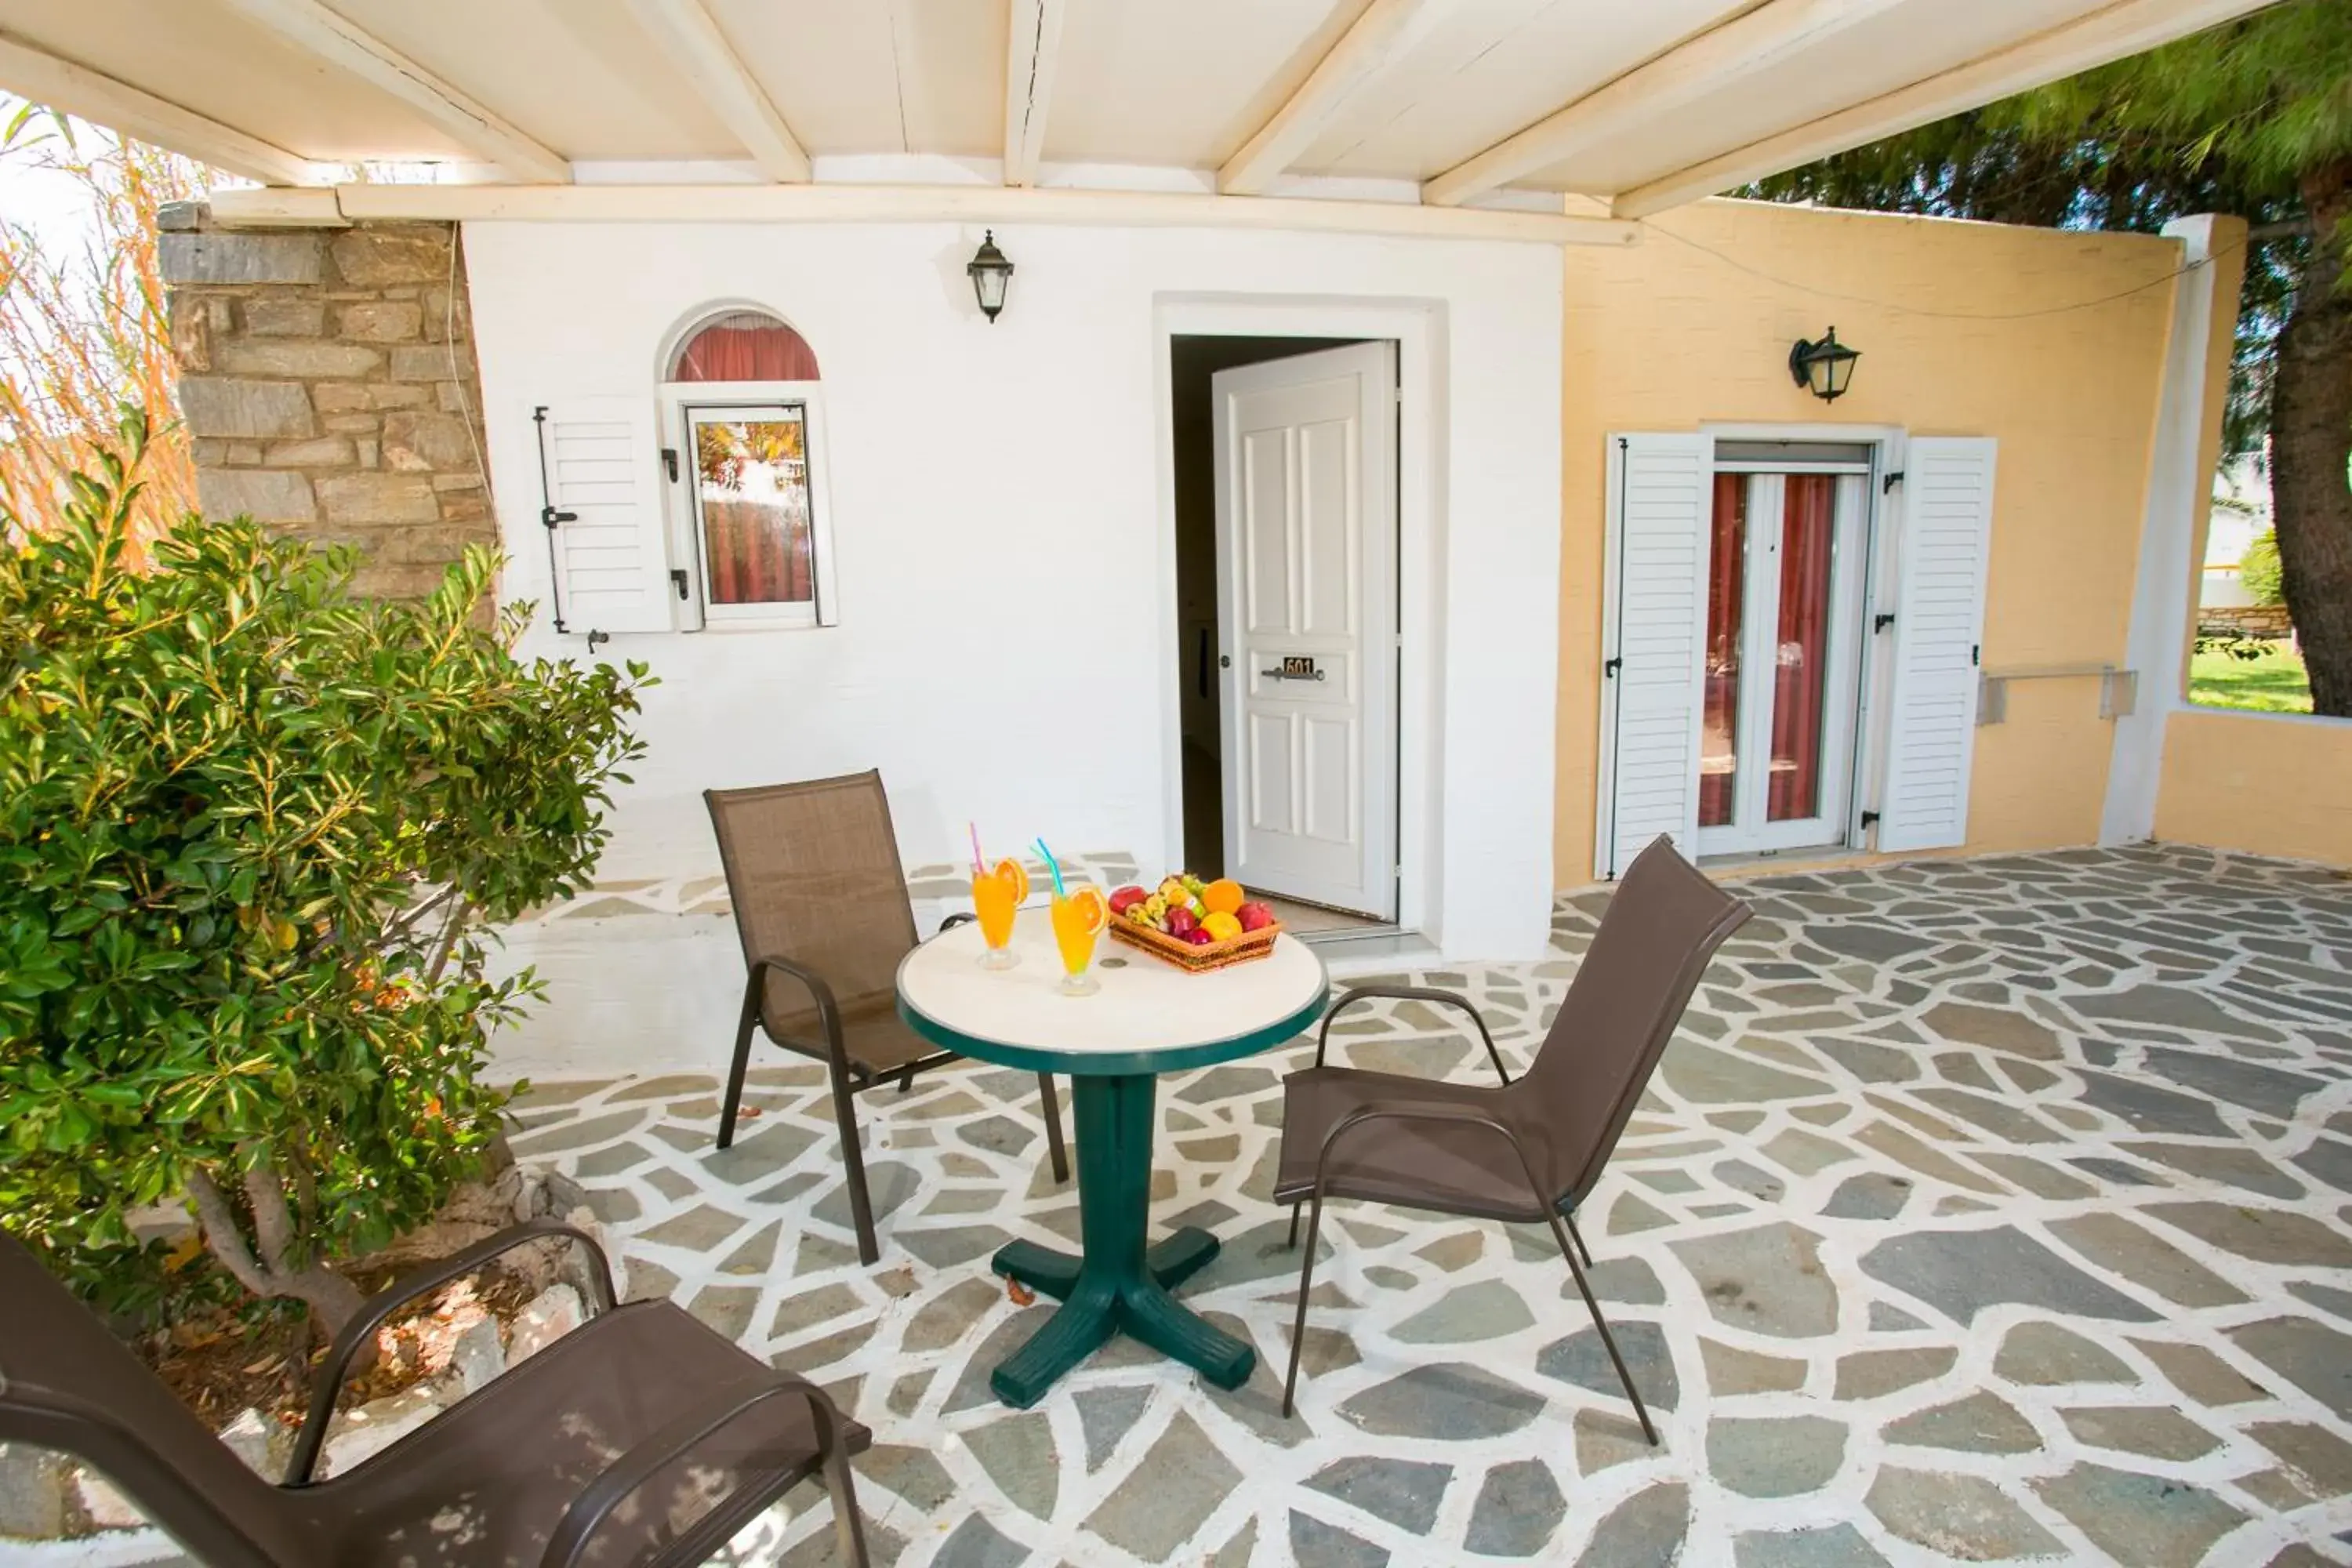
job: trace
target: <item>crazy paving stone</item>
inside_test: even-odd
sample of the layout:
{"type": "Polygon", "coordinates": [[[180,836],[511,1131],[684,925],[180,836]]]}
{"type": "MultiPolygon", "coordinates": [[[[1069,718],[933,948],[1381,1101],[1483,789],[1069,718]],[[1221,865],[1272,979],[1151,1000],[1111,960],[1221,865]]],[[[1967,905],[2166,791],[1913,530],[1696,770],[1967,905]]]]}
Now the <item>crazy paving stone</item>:
{"type": "Polygon", "coordinates": [[[2175,1411],[2159,1407],[2112,1405],[2065,1409],[2059,1414],[2073,1435],[2087,1446],[2182,1462],[2199,1458],[2219,1447],[2221,1439],[2175,1411]]]}
{"type": "Polygon", "coordinates": [[[1769,1067],[1742,1056],[1678,1038],[1662,1058],[1659,1072],[1670,1089],[1690,1103],[1744,1105],[1811,1097],[1822,1093],[1825,1086],[1819,1081],[1769,1067]]]}
{"type": "Polygon", "coordinates": [[[1367,1457],[1349,1457],[1327,1465],[1306,1481],[1307,1488],[1361,1510],[1412,1534],[1425,1535],[1433,1524],[1454,1470],[1449,1465],[1367,1457]]]}
{"type": "Polygon", "coordinates": [[[2097,1190],[2093,1184],[2026,1155],[1984,1152],[1971,1153],[1971,1158],[1997,1174],[2038,1196],[2060,1200],[2086,1196],[2097,1190]]]}
{"type": "Polygon", "coordinates": [[[1810,1415],[1764,1418],[1718,1417],[1708,1424],[1706,1451],[1708,1476],[1735,1491],[1754,1498],[1784,1498],[1820,1490],[1838,1471],[1843,1459],[1848,1430],[1842,1422],[1810,1415]]]}
{"type": "Polygon", "coordinates": [[[1855,1141],[1882,1153],[1916,1173],[1974,1192],[1998,1194],[2001,1190],[1998,1184],[1926,1142],[1912,1132],[1884,1120],[1871,1122],[1853,1134],[1855,1141]]]}
{"type": "Polygon", "coordinates": [[[2352,1443],[2317,1425],[2301,1422],[2257,1422],[2246,1428],[2247,1434],[2311,1484],[2319,1495],[2352,1495],[2352,1443]]]}
{"type": "Polygon", "coordinates": [[[847,1285],[834,1282],[782,1300],[767,1330],[771,1338],[781,1339],[797,1336],[822,1323],[827,1322],[865,1308],[864,1300],[847,1285]]]}
{"type": "Polygon", "coordinates": [[[1729,1326],[1781,1338],[1812,1337],[1834,1332],[1840,1318],[1837,1290],[1823,1273],[1818,1255],[1819,1237],[1800,1227],[1783,1223],[1672,1244],[1672,1248],[1704,1296],[1714,1317],[1729,1326]]]}
{"type": "Polygon", "coordinates": [[[1874,1083],[1904,1083],[1921,1077],[1919,1063],[1909,1052],[1885,1046],[1843,1038],[1824,1038],[1817,1042],[1822,1052],[1861,1081],[1874,1083]]]}
{"type": "Polygon", "coordinates": [[[2085,1215],[2049,1221],[2049,1229],[2062,1242],[2084,1258],[2184,1307],[2231,1306],[2248,1300],[2241,1290],[2167,1243],[2120,1215],[2113,1213],[2085,1215]]]}
{"type": "Polygon", "coordinates": [[[1850,1523],[1841,1522],[1831,1526],[1784,1531],[1742,1533],[1734,1540],[1735,1568],[1885,1568],[1885,1561],[1850,1523]]]}
{"type": "Polygon", "coordinates": [[[1474,1554],[1528,1558],[1538,1554],[1565,1517],[1566,1500],[1549,1468],[1539,1460],[1527,1459],[1498,1465],[1488,1472],[1474,1506],[1464,1546],[1474,1554]]]}
{"type": "MultiPolygon", "coordinates": [[[[1644,1403],[1656,1409],[1673,1411],[1680,1399],[1680,1385],[1664,1334],[1656,1323],[1638,1320],[1612,1322],[1612,1328],[1619,1351],[1644,1403]]],[[[1549,1344],[1538,1352],[1536,1370],[1539,1374],[1610,1396],[1623,1398],[1623,1387],[1597,1330],[1588,1328],[1549,1344]]]]}
{"type": "Polygon", "coordinates": [[[1948,1002],[1929,1008],[1920,1018],[1927,1026],[1948,1039],[1988,1047],[2038,1060],[2055,1061],[2063,1055],[2057,1037],[2052,1030],[2013,1011],[1948,1002]]]}
{"type": "MultiPolygon", "coordinates": [[[[1647,1306],[1663,1305],[1665,1300],[1664,1288],[1649,1264],[1638,1257],[1603,1260],[1586,1270],[1588,1283],[1598,1300],[1608,1302],[1647,1306]]],[[[1564,1280],[1559,1289],[1562,1300],[1575,1298],[1577,1293],[1572,1280],[1564,1280]]]]}
{"type": "Polygon", "coordinates": [[[934,1370],[924,1370],[900,1378],[894,1382],[887,1399],[887,1406],[893,1414],[903,1417],[911,1415],[917,1408],[936,1374],[934,1370]]]}
{"type": "Polygon", "coordinates": [[[1914,1187],[1910,1179],[1873,1172],[1850,1176],[1841,1183],[1821,1212],[1827,1217],[1866,1220],[1888,1220],[1900,1213],[1911,1195],[1914,1187]]]}
{"type": "Polygon", "coordinates": [[[1454,1272],[1475,1263],[1484,1254],[1485,1237],[1482,1230],[1466,1229],[1460,1232],[1441,1237],[1416,1250],[1414,1255],[1448,1272],[1454,1272]]]}
{"type": "Polygon", "coordinates": [[[932,1561],[942,1568],[1020,1568],[1033,1560],[1029,1549],[1007,1537],[984,1517],[976,1513],[966,1517],[950,1534],[932,1561]]]}
{"type": "Polygon", "coordinates": [[[1690,1525],[1689,1488],[1680,1483],[1654,1485],[1620,1504],[1600,1522],[1579,1561],[1580,1568],[1668,1568],[1678,1560],[1690,1525]]]}
{"type": "Polygon", "coordinates": [[[1205,1568],[1247,1568],[1255,1554],[1258,1524],[1255,1518],[1244,1523],[1240,1531],[1225,1543],[1207,1563],[1205,1568]]]}
{"type": "Polygon", "coordinates": [[[2293,1163],[2314,1178],[2340,1192],[2352,1193],[2352,1144],[2333,1139],[2318,1139],[2305,1152],[2293,1156],[2293,1163]]]}
{"type": "Polygon", "coordinates": [[[2283,1317],[2226,1331],[2238,1346],[2313,1396],[2341,1418],[2352,1421],[2352,1336],[2305,1317],[2283,1317]]]}
{"type": "Polygon", "coordinates": [[[2072,1314],[2135,1322],[2152,1321],[2156,1313],[2060,1258],[2038,1241],[2010,1226],[1987,1230],[1918,1232],[1884,1241],[1861,1257],[1861,1268],[1874,1278],[1931,1304],[1961,1324],[1971,1322],[1979,1310],[2011,1302],[2072,1314]]]}
{"type": "Polygon", "coordinates": [[[2119,1118],[2134,1129],[2142,1132],[2226,1138],[2231,1134],[2209,1100],[2136,1079],[2088,1069],[2076,1069],[2084,1085],[2083,1102],[2119,1118]]]}
{"type": "Polygon", "coordinates": [[[2194,1344],[2134,1338],[2130,1342],[2155,1363],[2158,1370],[2174,1387],[2198,1404],[2210,1406],[2225,1406],[2268,1397],[2268,1391],[2210,1350],[2194,1344]]]}
{"type": "Polygon", "coordinates": [[[1190,1415],[1180,1411],[1138,1465],[1087,1521],[1087,1528],[1109,1542],[1150,1563],[1163,1562],[1193,1533],[1241,1480],[1241,1474],[1190,1415]]]}
{"type": "Polygon", "coordinates": [[[1019,1509],[1037,1519],[1050,1519],[1059,1490],[1060,1461],[1046,1415],[1030,1411],[1008,1415],[980,1427],[963,1432],[962,1439],[1001,1492],[1019,1509]]]}
{"type": "Polygon", "coordinates": [[[1804,1361],[1758,1353],[1703,1337],[1699,1341],[1709,1392],[1717,1398],[1756,1394],[1790,1391],[1802,1387],[1809,1368],[1804,1361]]]}
{"type": "Polygon", "coordinates": [[[1810,1175],[1832,1165],[1859,1157],[1850,1149],[1832,1139],[1801,1129],[1792,1128],[1783,1130],[1760,1145],[1760,1153],[1799,1176],[1810,1175]]]}
{"type": "Polygon", "coordinates": [[[1990,1561],[2016,1557],[2062,1555],[2062,1544],[1992,1482],[1975,1476],[1913,1469],[1889,1465],[1881,1468],[1867,1494],[1864,1503],[1892,1534],[1930,1551],[1967,1561],[1990,1561]]]}
{"type": "Polygon", "coordinates": [[[1580,1409],[1573,1416],[1572,1430],[1579,1473],[1589,1477],[1614,1466],[1652,1458],[1656,1452],[1633,1417],[1593,1409],[1580,1409]]]}
{"type": "Polygon", "coordinates": [[[1607,1227],[1610,1236],[1623,1236],[1667,1226],[1674,1223],[1668,1216],[1633,1194],[1629,1193],[1621,1195],[1611,1206],[1607,1227]]]}
{"type": "Polygon", "coordinates": [[[1881,1430],[1886,1443],[1989,1454],[2029,1453],[2042,1447],[2042,1436],[2033,1426],[2010,1404],[1990,1392],[1978,1392],[1957,1401],[1924,1410],[1891,1423],[1881,1430]]]}
{"type": "Polygon", "coordinates": [[[1958,1352],[1948,1346],[1924,1346],[1858,1352],[1839,1358],[1832,1398],[1842,1401],[1872,1399],[1941,1376],[1955,1365],[1958,1352]]]}
{"type": "Polygon", "coordinates": [[[1384,1568],[1391,1556],[1387,1550],[1371,1543],[1340,1527],[1294,1510],[1288,1515],[1288,1530],[1292,1558],[1299,1568],[1384,1568]]]}
{"type": "Polygon", "coordinates": [[[1004,1230],[991,1225],[967,1225],[931,1228],[899,1227],[894,1238],[897,1244],[932,1268],[948,1268],[971,1263],[994,1253],[1013,1238],[1004,1230]]]}
{"type": "Polygon", "coordinates": [[[2352,1321],[2352,1292],[2307,1281],[2287,1281],[2286,1289],[2294,1296],[2345,1321],[2352,1321]]]}
{"type": "Polygon", "coordinates": [[[1502,1436],[1528,1426],[1543,1409],[1544,1398],[1500,1376],[1466,1363],[1443,1363],[1414,1369],[1352,1395],[1339,1408],[1339,1414],[1358,1428],[1380,1436],[1423,1437],[1453,1441],[1465,1441],[1502,1436]]]}
{"type": "Polygon", "coordinates": [[[896,1494],[917,1508],[927,1511],[938,1508],[954,1493],[954,1485],[943,1465],[926,1448],[877,1443],[856,1461],[856,1471],[860,1491],[869,1482],[896,1494]]]}
{"type": "Polygon", "coordinates": [[[2015,1325],[2002,1340],[1992,1364],[1995,1374],[2020,1384],[2132,1384],[2138,1380],[2124,1362],[2094,1342],[2055,1324],[2030,1321],[2015,1325]]]}
{"type": "Polygon", "coordinates": [[[1535,1320],[1523,1299],[1510,1286],[1496,1279],[1458,1288],[1391,1329],[1391,1337],[1408,1343],[1458,1343],[1501,1337],[1532,1325],[1535,1320]]]}
{"type": "Polygon", "coordinates": [[[1925,1329],[1928,1326],[1924,1321],[1885,1301],[1873,1301],[1870,1306],[1867,1325],[1873,1331],[1898,1332],[1906,1331],[1925,1329]]]}
{"type": "Polygon", "coordinates": [[[2063,1476],[2036,1479],[2032,1484],[2042,1498],[2116,1560],[2155,1568],[2193,1568],[2217,1541],[2247,1517],[2203,1489],[2174,1480],[2085,1463],[2079,1463],[2063,1476]]]}
{"type": "Polygon", "coordinates": [[[2352,1238],[2307,1215],[2288,1211],[2215,1203],[2179,1203],[2150,1205],[2143,1211],[2226,1251],[2265,1264],[2352,1269],[2352,1238]]]}
{"type": "Polygon", "coordinates": [[[1149,1405],[1152,1390],[1141,1387],[1113,1387],[1080,1390],[1074,1395],[1086,1447],[1086,1468],[1089,1474],[1098,1469],[1149,1405]]]}

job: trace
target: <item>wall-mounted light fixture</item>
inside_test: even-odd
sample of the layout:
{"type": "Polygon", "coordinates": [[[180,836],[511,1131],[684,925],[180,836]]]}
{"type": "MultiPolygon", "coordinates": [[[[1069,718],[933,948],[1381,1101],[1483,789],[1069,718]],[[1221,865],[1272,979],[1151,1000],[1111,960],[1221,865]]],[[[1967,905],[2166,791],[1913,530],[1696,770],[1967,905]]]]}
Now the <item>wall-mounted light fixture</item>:
{"type": "Polygon", "coordinates": [[[993,241],[992,230],[988,230],[982,245],[967,266],[979,306],[992,324],[1003,308],[1014,267],[993,241]]]}
{"type": "Polygon", "coordinates": [[[1796,384],[1825,401],[1833,401],[1847,392],[1860,353],[1838,342],[1833,325],[1819,342],[1798,338],[1790,354],[1790,368],[1796,384]]]}

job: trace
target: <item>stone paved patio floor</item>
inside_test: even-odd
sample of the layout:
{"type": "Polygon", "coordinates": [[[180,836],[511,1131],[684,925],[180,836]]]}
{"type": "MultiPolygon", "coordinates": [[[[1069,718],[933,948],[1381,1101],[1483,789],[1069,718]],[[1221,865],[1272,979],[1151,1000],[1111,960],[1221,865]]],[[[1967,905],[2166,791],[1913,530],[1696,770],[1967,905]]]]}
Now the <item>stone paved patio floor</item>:
{"type": "MultiPolygon", "coordinates": [[[[541,1083],[518,1103],[516,1150],[572,1173],[624,1242],[632,1294],[667,1293],[757,1352],[826,1383],[877,1434],[858,1479],[879,1562],[948,1568],[1164,1563],[1345,1568],[1507,1560],[1771,1568],[2033,1558],[2157,1564],[2352,1563],[2352,882],[2308,868],[2159,847],[1914,864],[1748,883],[1759,916],[1720,956],[1584,1217],[1599,1285],[1664,1437],[1646,1448],[1544,1232],[1335,1205],[1308,1332],[1298,1419],[1277,1415],[1297,1264],[1268,1193],[1286,1071],[1305,1062],[1305,1046],[1163,1081],[1155,1222],[1210,1225],[1226,1247],[1183,1295],[1260,1351],[1255,1380],[1230,1394],[1119,1341],[1024,1413],[996,1404],[985,1374],[1049,1310],[1013,1305],[987,1265],[1005,1239],[1072,1240],[1076,1195],[1047,1174],[1032,1079],[971,1063],[860,1102],[884,1257],[856,1264],[819,1071],[765,1050],[752,1099],[763,1112],[730,1152],[713,1150],[717,1085],[704,1076],[541,1083]]],[[[1561,904],[1551,962],[1412,976],[1470,991],[1517,1065],[1533,1050],[1605,902],[1596,895],[1561,904]]],[[[1411,1003],[1353,1016],[1339,1031],[1353,1064],[1475,1080],[1484,1064],[1440,1014],[1411,1003]]],[[[747,1531],[739,1561],[829,1562],[823,1504],[747,1531]]]]}

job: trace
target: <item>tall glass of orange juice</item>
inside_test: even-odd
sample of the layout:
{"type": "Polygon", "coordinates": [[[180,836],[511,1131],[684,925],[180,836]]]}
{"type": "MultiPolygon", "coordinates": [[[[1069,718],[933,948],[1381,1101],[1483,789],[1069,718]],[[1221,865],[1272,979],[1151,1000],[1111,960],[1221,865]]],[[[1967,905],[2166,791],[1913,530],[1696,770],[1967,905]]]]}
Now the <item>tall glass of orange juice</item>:
{"type": "Polygon", "coordinates": [[[1016,912],[1030,892],[1028,877],[1018,861],[1009,858],[1000,860],[993,868],[975,873],[971,883],[975,914],[985,945],[979,963],[983,969],[1004,970],[1018,964],[1019,955],[1009,948],[1016,912]]]}
{"type": "Polygon", "coordinates": [[[1099,889],[1083,885],[1052,895],[1050,909],[1051,925],[1065,973],[1060,987],[1064,994],[1076,996],[1093,994],[1099,989],[1099,981],[1088,972],[1097,938],[1108,921],[1108,902],[1099,889]]]}

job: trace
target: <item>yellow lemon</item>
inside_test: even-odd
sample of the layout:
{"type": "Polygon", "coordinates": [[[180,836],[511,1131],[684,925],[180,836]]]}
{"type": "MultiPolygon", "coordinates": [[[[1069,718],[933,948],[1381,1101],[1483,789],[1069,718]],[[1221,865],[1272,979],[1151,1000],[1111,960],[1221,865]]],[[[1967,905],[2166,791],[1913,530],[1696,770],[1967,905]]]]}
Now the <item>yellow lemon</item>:
{"type": "Polygon", "coordinates": [[[1201,921],[1202,926],[1214,941],[1225,941],[1243,934],[1243,929],[1234,914],[1214,910],[1201,921]]]}

